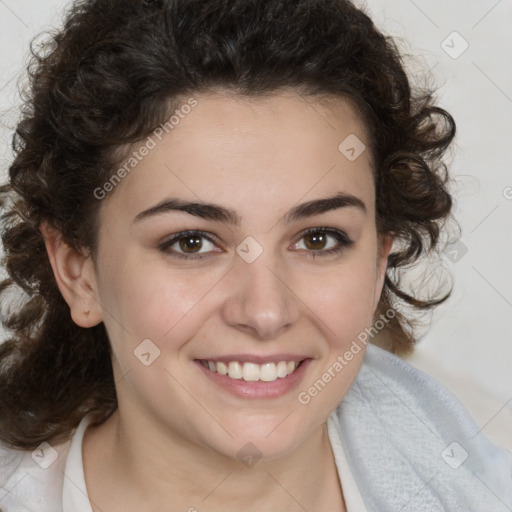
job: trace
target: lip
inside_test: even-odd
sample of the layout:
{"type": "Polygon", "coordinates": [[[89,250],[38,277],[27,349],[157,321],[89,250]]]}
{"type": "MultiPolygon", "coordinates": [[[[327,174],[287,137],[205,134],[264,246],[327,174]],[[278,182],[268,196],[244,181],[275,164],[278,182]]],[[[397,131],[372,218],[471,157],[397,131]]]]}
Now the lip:
{"type": "Polygon", "coordinates": [[[206,368],[202,365],[199,359],[194,360],[194,362],[203,375],[216,385],[231,394],[239,398],[250,399],[271,399],[280,397],[290,392],[299,386],[312,360],[311,358],[303,358],[287,355],[290,359],[283,358],[279,359],[275,359],[276,355],[265,359],[257,357],[248,358],[248,356],[237,358],[231,355],[229,359],[223,358],[213,358],[208,360],[219,362],[231,361],[248,362],[255,362],[259,364],[287,360],[301,361],[301,364],[297,367],[293,373],[283,378],[279,378],[271,382],[258,381],[254,382],[245,381],[242,379],[231,379],[230,377],[221,375],[206,368]]]}

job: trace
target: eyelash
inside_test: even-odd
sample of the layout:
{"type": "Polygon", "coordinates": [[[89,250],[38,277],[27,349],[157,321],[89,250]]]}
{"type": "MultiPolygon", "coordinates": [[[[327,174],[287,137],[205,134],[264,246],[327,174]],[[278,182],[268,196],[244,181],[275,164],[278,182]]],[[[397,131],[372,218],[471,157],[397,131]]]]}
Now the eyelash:
{"type": "MultiPolygon", "coordinates": [[[[328,235],[339,241],[337,246],[326,250],[310,251],[306,251],[310,257],[314,258],[319,256],[321,257],[333,255],[339,253],[353,245],[354,241],[350,239],[346,233],[335,229],[322,227],[324,228],[310,228],[303,232],[300,237],[294,245],[308,235],[313,234],[321,234],[328,235]]],[[[188,260],[199,260],[207,258],[209,254],[185,254],[169,250],[171,246],[178,242],[182,239],[193,236],[204,238],[213,244],[215,243],[209,233],[198,230],[191,230],[178,233],[169,239],[162,242],[158,245],[159,250],[179,259],[188,260]]]]}

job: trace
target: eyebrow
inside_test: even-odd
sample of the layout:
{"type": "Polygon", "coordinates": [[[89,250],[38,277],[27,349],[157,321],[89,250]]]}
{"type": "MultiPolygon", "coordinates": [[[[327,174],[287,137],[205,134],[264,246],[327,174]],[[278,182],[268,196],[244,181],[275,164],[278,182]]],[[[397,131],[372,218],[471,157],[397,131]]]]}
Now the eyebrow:
{"type": "MultiPolygon", "coordinates": [[[[241,225],[241,218],[236,211],[212,203],[183,201],[175,198],[168,198],[154,206],[141,212],[135,217],[134,222],[149,218],[158,215],[174,211],[185,212],[189,214],[206,220],[219,221],[228,223],[237,226],[241,225]]],[[[288,224],[301,219],[307,218],[341,208],[350,207],[358,208],[363,213],[367,214],[367,209],[365,203],[359,198],[354,195],[340,192],[333,196],[314,200],[295,206],[286,213],[283,218],[284,224],[288,224]]]]}

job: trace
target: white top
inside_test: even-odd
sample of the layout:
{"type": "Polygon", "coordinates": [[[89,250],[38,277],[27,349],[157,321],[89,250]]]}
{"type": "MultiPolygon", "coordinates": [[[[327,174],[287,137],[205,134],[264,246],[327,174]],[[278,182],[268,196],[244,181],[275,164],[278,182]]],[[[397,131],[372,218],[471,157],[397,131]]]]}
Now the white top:
{"type": "MultiPolygon", "coordinates": [[[[512,512],[512,454],[491,444],[453,395],[435,381],[390,353],[370,345],[358,375],[341,403],[328,419],[328,433],[347,507],[349,512],[441,512],[445,511],[484,512],[512,512]]],[[[82,457],[82,440],[89,418],[83,418],[70,441],[53,447],[45,442],[32,452],[9,449],[0,444],[0,512],[92,512],[85,484],[82,457]]]]}
{"type": "MultiPolygon", "coordinates": [[[[19,464],[0,492],[0,512],[92,512],[86,488],[82,456],[82,444],[84,433],[90,422],[90,417],[85,417],[80,423],[70,441],[54,447],[47,445],[33,452],[15,451],[3,449],[0,454],[3,469],[5,465],[19,464]]],[[[339,423],[334,411],[328,419],[328,433],[340,479],[348,512],[367,512],[354,480],[338,434],[339,423]]]]}

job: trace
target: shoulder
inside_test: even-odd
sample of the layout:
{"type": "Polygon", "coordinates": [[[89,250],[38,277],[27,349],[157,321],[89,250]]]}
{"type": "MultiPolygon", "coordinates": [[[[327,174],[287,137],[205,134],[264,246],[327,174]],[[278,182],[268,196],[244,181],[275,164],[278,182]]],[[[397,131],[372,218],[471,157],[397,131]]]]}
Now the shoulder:
{"type": "Polygon", "coordinates": [[[349,391],[336,411],[340,432],[355,478],[366,497],[369,510],[386,510],[390,506],[418,511],[446,510],[488,511],[490,504],[493,511],[509,510],[512,505],[512,454],[493,445],[485,436],[453,394],[436,381],[397,357],[370,344],[360,371],[349,391]]]}
{"type": "Polygon", "coordinates": [[[58,512],[61,508],[64,473],[70,441],[53,446],[48,443],[43,443],[32,451],[28,451],[11,448],[0,442],[0,511],[7,512],[58,512]]]}

